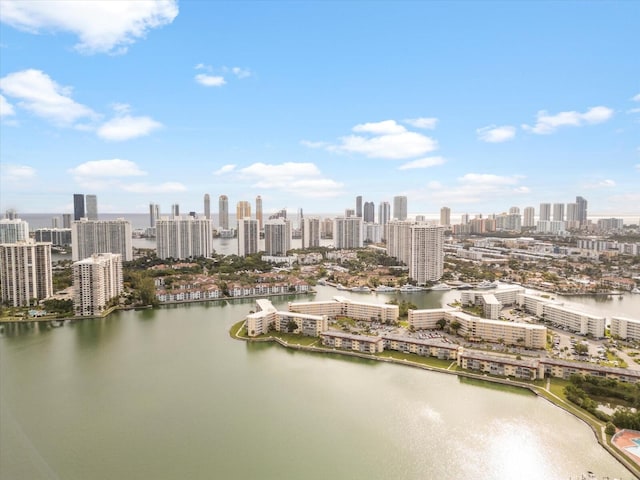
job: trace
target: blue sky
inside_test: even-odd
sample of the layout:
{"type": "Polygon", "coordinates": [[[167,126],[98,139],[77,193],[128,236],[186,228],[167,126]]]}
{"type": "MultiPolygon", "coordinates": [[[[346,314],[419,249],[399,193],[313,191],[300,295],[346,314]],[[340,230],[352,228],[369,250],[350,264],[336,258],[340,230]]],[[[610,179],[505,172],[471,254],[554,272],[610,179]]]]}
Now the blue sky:
{"type": "Polygon", "coordinates": [[[179,202],[182,211],[203,211],[203,194],[210,193],[214,212],[219,194],[226,194],[232,204],[262,195],[265,212],[302,208],[309,213],[339,212],[354,207],[356,194],[375,203],[407,194],[410,213],[432,213],[447,205],[455,212],[490,213],[547,202],[573,202],[577,194],[589,199],[589,213],[640,215],[640,2],[301,2],[147,2],[1,1],[0,6],[0,165],[0,209],[14,208],[21,212],[71,212],[73,193],[97,194],[100,213],[147,212],[149,202],[160,203],[163,213],[179,202]]]}

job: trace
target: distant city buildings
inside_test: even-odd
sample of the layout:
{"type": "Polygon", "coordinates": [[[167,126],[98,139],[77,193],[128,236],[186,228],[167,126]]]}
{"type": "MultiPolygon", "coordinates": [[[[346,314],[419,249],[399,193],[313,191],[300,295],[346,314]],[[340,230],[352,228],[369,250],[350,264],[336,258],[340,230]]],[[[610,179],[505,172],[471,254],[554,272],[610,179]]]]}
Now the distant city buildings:
{"type": "Polygon", "coordinates": [[[98,212],[97,195],[86,195],[85,199],[86,209],[86,215],[88,220],[98,220],[98,212]]]}
{"type": "Polygon", "coordinates": [[[355,216],[362,218],[363,216],[363,200],[362,196],[356,196],[356,201],[355,216]]]}
{"type": "Polygon", "coordinates": [[[210,196],[208,193],[204,195],[204,215],[205,219],[211,220],[211,213],[210,200],[210,196]]]}
{"type": "Polygon", "coordinates": [[[393,199],[393,218],[397,220],[407,220],[407,196],[395,196],[393,199]]]}
{"type": "Polygon", "coordinates": [[[285,256],[291,248],[291,221],[280,218],[267,221],[264,226],[265,252],[267,256],[285,256]]]}
{"type": "Polygon", "coordinates": [[[120,254],[123,261],[129,261],[133,260],[132,236],[132,230],[131,223],[123,219],[96,221],[91,221],[86,219],[73,222],[71,230],[72,240],[72,261],[78,261],[81,259],[87,258],[95,254],[106,253],[120,254]]]}
{"type": "Polygon", "coordinates": [[[85,203],[84,194],[73,194],[73,217],[74,221],[78,221],[86,217],[85,212],[85,203]]]}
{"type": "Polygon", "coordinates": [[[535,222],[535,208],[531,206],[524,208],[524,212],[523,227],[528,228],[535,227],[536,223],[535,222]]]}
{"type": "Polygon", "coordinates": [[[238,247],[238,256],[242,257],[253,254],[258,253],[258,244],[259,234],[257,221],[248,217],[238,219],[237,225],[238,225],[237,233],[238,247]]]}
{"type": "Polygon", "coordinates": [[[15,243],[0,243],[0,289],[2,302],[15,307],[32,305],[34,301],[45,299],[53,295],[51,252],[51,244],[47,243],[28,241],[23,241],[15,243]]]}
{"type": "Polygon", "coordinates": [[[321,226],[320,219],[316,217],[306,217],[303,219],[302,234],[302,247],[303,249],[316,247],[320,247],[321,230],[321,226]]]}
{"type": "Polygon", "coordinates": [[[334,244],[336,249],[346,249],[363,248],[363,225],[362,218],[355,216],[345,217],[335,217],[334,222],[333,234],[334,244]]]}
{"type": "Polygon", "coordinates": [[[365,202],[364,204],[363,211],[363,215],[362,215],[364,223],[374,223],[375,219],[375,206],[373,202],[365,202]]]}
{"type": "Polygon", "coordinates": [[[448,207],[442,207],[440,210],[440,225],[445,226],[450,226],[451,224],[451,209],[448,207]]]}
{"type": "Polygon", "coordinates": [[[228,197],[225,195],[219,195],[219,225],[220,229],[225,230],[229,230],[229,212],[228,197]]]}
{"type": "Polygon", "coordinates": [[[99,316],[105,313],[111,304],[123,291],[123,279],[121,254],[103,253],[90,256],[90,257],[76,262],[72,265],[74,294],[73,300],[75,316],[99,316]]]}
{"type": "Polygon", "coordinates": [[[158,204],[150,203],[149,208],[149,218],[150,228],[154,228],[156,224],[156,222],[160,217],[160,207],[158,204]]]}
{"type": "Polygon", "coordinates": [[[260,195],[259,194],[256,198],[255,202],[256,214],[256,219],[258,223],[258,230],[262,232],[263,226],[263,206],[262,199],[260,195]]]}
{"type": "Polygon", "coordinates": [[[539,213],[539,221],[550,221],[551,219],[551,204],[549,203],[542,203],[540,204],[539,213]]]}
{"type": "Polygon", "coordinates": [[[156,221],[157,256],[161,259],[173,258],[174,259],[183,259],[199,257],[210,257],[213,251],[212,240],[212,221],[204,217],[200,218],[190,216],[185,217],[173,218],[161,218],[156,221]]]}
{"type": "Polygon", "coordinates": [[[236,206],[236,218],[239,222],[240,219],[248,218],[251,218],[251,204],[247,201],[239,201],[236,206]]]}
{"type": "Polygon", "coordinates": [[[55,246],[66,247],[72,244],[71,228],[66,228],[62,229],[58,228],[41,228],[35,230],[34,237],[36,242],[48,242],[55,246]]]}

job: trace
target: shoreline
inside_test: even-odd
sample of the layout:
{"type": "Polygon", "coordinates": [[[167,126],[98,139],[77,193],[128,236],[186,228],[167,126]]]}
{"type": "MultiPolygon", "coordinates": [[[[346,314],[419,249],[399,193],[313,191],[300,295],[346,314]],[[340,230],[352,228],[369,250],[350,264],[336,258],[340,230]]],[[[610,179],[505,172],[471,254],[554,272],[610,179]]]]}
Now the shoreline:
{"type": "Polygon", "coordinates": [[[520,381],[463,371],[446,369],[391,357],[384,357],[358,352],[297,344],[291,344],[280,338],[272,336],[261,338],[253,338],[241,336],[240,333],[245,324],[244,320],[231,326],[229,334],[233,339],[258,343],[273,342],[285,348],[313,353],[342,355],[412,367],[437,373],[442,373],[482,381],[525,389],[568,413],[584,423],[590,428],[599,444],[634,476],[640,479],[640,467],[627,458],[618,448],[607,440],[604,431],[604,426],[599,423],[600,432],[594,424],[595,420],[591,419],[587,413],[581,411],[576,407],[568,403],[546,388],[520,381]]]}

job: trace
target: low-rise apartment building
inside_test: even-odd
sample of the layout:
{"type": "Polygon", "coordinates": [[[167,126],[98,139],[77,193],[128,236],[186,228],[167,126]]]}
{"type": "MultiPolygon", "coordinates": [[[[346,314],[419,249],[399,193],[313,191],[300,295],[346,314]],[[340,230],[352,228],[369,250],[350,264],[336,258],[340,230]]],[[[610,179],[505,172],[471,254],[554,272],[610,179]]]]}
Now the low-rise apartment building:
{"type": "Polygon", "coordinates": [[[538,359],[518,359],[510,357],[500,357],[483,353],[461,349],[457,359],[458,366],[464,369],[478,371],[489,374],[499,376],[505,376],[527,380],[536,380],[544,377],[544,366],[540,363],[538,359]]]}
{"type": "Polygon", "coordinates": [[[321,334],[322,342],[323,345],[328,347],[373,354],[382,352],[384,350],[383,339],[378,336],[355,335],[336,331],[328,331],[321,334]]]}
{"type": "Polygon", "coordinates": [[[640,340],[640,320],[623,317],[611,317],[611,336],[618,337],[624,340],[640,340]]]}
{"type": "Polygon", "coordinates": [[[384,350],[390,350],[415,354],[421,356],[435,357],[439,359],[454,360],[457,358],[460,347],[455,344],[449,343],[440,338],[432,339],[418,339],[409,337],[389,335],[382,335],[384,350]]]}
{"type": "Polygon", "coordinates": [[[356,302],[341,296],[335,296],[332,300],[328,301],[308,302],[301,302],[289,303],[289,311],[293,312],[304,313],[319,315],[326,315],[331,318],[335,318],[339,316],[345,316],[360,321],[374,321],[382,323],[397,323],[399,316],[399,307],[395,305],[381,304],[361,302],[356,302]]]}
{"type": "Polygon", "coordinates": [[[319,336],[320,333],[328,329],[328,319],[326,315],[314,315],[283,311],[278,311],[268,299],[258,299],[256,302],[256,312],[249,314],[246,318],[247,332],[250,337],[268,333],[269,329],[272,328],[279,332],[286,332],[310,336],[319,336]]]}

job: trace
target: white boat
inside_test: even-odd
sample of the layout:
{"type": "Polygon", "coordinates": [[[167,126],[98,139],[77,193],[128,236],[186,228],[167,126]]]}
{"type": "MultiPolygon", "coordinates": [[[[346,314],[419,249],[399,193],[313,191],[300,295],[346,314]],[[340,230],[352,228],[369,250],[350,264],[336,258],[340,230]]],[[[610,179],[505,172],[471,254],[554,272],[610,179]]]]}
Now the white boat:
{"type": "Polygon", "coordinates": [[[416,286],[408,284],[406,284],[397,289],[401,292],[408,293],[423,291],[423,288],[421,287],[416,286]]]}
{"type": "Polygon", "coordinates": [[[445,291],[453,289],[448,285],[444,283],[440,283],[431,287],[431,290],[438,291],[445,291]]]}
{"type": "Polygon", "coordinates": [[[336,288],[338,289],[336,290],[341,290],[345,291],[350,289],[346,287],[345,287],[341,284],[337,284],[336,288]]]}
{"type": "Polygon", "coordinates": [[[466,290],[474,288],[472,286],[472,285],[465,283],[463,283],[456,288],[459,290],[466,290]]]}
{"type": "Polygon", "coordinates": [[[356,287],[352,287],[350,290],[353,292],[366,293],[370,293],[371,291],[371,289],[367,286],[358,286],[356,287]]]}
{"type": "Polygon", "coordinates": [[[632,295],[633,294],[640,294],[640,288],[636,287],[631,290],[632,295]]]}
{"type": "Polygon", "coordinates": [[[386,285],[379,285],[379,286],[375,288],[375,292],[395,292],[397,289],[395,287],[391,287],[386,285]]]}
{"type": "Polygon", "coordinates": [[[488,281],[489,280],[484,280],[475,286],[476,289],[488,289],[497,288],[497,283],[488,281]]]}

